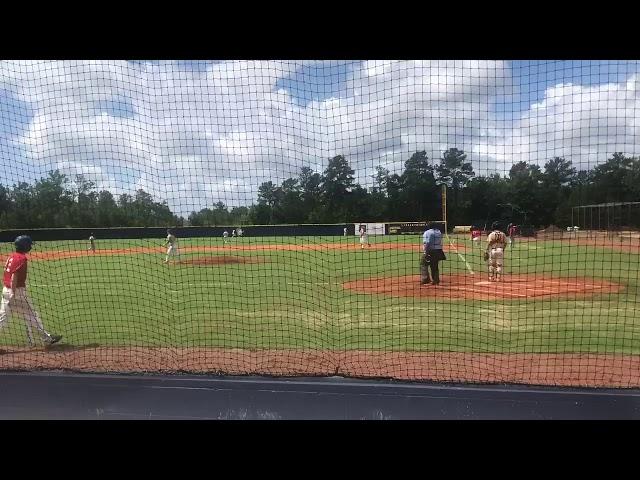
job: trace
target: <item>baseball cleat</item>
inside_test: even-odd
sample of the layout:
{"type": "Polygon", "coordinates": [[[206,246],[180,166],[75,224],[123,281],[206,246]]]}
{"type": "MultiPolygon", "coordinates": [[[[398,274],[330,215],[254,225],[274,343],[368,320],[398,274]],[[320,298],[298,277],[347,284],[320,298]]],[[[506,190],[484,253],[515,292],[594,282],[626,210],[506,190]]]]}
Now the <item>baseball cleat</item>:
{"type": "Polygon", "coordinates": [[[50,335],[50,337],[44,342],[48,345],[53,345],[59,342],[62,338],[62,336],[60,335],[50,335]]]}

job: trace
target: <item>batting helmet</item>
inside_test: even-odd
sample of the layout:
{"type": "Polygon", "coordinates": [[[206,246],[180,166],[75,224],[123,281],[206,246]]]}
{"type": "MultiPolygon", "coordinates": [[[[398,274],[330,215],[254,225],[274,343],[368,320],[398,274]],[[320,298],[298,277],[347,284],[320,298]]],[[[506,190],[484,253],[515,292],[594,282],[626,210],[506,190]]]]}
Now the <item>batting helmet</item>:
{"type": "Polygon", "coordinates": [[[28,253],[32,248],[33,242],[30,236],[20,236],[15,239],[14,243],[16,251],[22,253],[28,253]]]}
{"type": "Polygon", "coordinates": [[[497,222],[493,222],[491,226],[492,230],[500,230],[500,226],[499,222],[495,221],[497,222]]]}

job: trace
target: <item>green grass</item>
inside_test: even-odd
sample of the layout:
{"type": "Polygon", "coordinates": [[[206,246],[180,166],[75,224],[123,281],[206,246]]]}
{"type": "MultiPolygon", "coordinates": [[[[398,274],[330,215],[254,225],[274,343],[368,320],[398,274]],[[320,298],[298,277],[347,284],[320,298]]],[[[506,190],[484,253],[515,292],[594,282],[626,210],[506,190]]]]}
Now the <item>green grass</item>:
{"type": "MultiPolygon", "coordinates": [[[[508,273],[539,273],[559,277],[587,276],[606,279],[624,284],[625,290],[619,294],[572,300],[551,299],[482,301],[398,298],[356,293],[342,289],[341,282],[373,276],[418,274],[418,253],[400,250],[308,251],[298,252],[276,251],[228,252],[223,254],[264,258],[267,262],[258,264],[207,266],[163,265],[164,254],[136,254],[107,257],[98,255],[63,260],[30,262],[29,291],[48,329],[64,334],[66,342],[77,345],[192,346],[244,348],[382,349],[396,351],[538,352],[640,353],[640,306],[638,298],[640,255],[556,242],[519,242],[515,250],[507,250],[505,264],[508,273]]],[[[250,245],[280,244],[357,243],[357,237],[311,237],[255,238],[247,237],[230,241],[250,245]]],[[[20,345],[25,342],[22,322],[14,318],[0,336],[0,344],[20,345]]],[[[120,241],[98,241],[98,249],[162,246],[163,239],[120,241]]],[[[87,249],[87,242],[38,242],[35,252],[87,249]]],[[[478,248],[465,238],[456,238],[471,250],[464,254],[475,272],[485,272],[478,248]]],[[[451,251],[442,266],[442,275],[466,272],[465,263],[451,251]]],[[[180,247],[222,245],[222,239],[180,239],[180,247]]],[[[421,243],[419,236],[371,237],[372,243],[403,242],[421,243]]],[[[10,244],[2,244],[0,251],[4,256],[11,251],[10,244]]],[[[217,253],[183,254],[183,258],[213,255],[217,253]]]]}

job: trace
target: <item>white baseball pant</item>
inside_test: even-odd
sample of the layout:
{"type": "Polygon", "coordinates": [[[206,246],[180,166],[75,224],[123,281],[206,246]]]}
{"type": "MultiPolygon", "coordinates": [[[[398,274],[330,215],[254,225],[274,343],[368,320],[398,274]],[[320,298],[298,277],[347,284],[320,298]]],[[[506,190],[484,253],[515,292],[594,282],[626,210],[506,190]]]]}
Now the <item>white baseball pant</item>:
{"type": "Polygon", "coordinates": [[[491,279],[499,279],[502,273],[503,262],[504,256],[504,252],[502,248],[497,247],[490,250],[489,257],[489,275],[491,279]]]}
{"type": "Polygon", "coordinates": [[[32,305],[25,288],[17,288],[11,300],[11,289],[3,286],[2,295],[2,300],[0,306],[0,330],[4,328],[8,322],[8,318],[11,313],[21,316],[25,323],[27,336],[30,345],[34,346],[33,331],[33,327],[38,331],[43,341],[49,340],[50,334],[46,331],[38,314],[32,305]]]}

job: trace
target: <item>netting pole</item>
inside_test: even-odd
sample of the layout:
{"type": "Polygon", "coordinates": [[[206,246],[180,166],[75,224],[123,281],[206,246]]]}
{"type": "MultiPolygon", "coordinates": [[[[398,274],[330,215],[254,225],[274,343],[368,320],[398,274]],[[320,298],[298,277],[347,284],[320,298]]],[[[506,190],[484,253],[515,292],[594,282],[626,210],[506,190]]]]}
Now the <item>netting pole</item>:
{"type": "Polygon", "coordinates": [[[575,207],[572,207],[571,212],[571,225],[572,229],[575,224],[574,223],[574,211],[575,207]]]}
{"type": "Polygon", "coordinates": [[[601,231],[601,210],[598,206],[598,231],[601,231]]]}
{"type": "Polygon", "coordinates": [[[445,227],[445,232],[448,232],[447,213],[447,189],[446,184],[442,184],[442,217],[445,227]]]}

